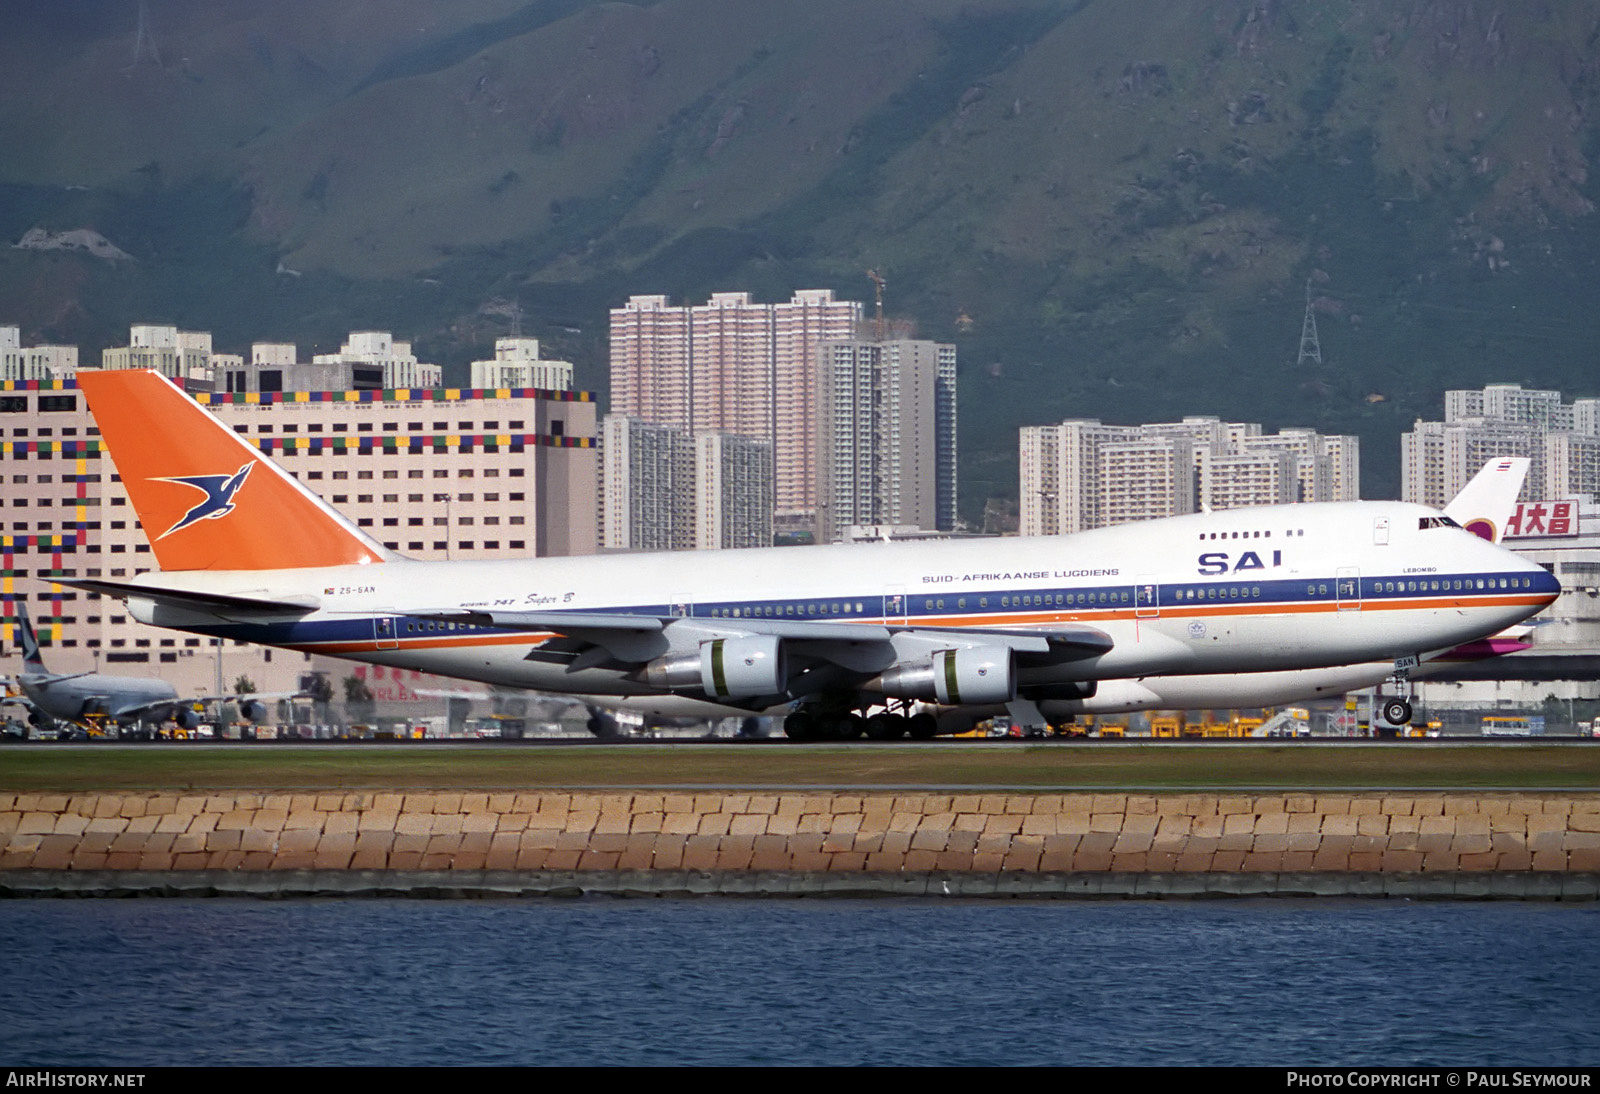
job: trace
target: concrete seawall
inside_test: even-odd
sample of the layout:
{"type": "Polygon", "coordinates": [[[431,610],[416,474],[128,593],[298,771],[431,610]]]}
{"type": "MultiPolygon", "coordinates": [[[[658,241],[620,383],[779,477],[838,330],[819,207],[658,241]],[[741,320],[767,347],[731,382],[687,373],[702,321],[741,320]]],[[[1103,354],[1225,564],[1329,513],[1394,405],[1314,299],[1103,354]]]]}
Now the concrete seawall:
{"type": "Polygon", "coordinates": [[[263,792],[173,793],[0,794],[0,894],[127,891],[288,892],[394,891],[854,893],[858,892],[1104,896],[1291,892],[1596,899],[1600,894],[1600,792],[996,793],[495,792],[263,792]]]}

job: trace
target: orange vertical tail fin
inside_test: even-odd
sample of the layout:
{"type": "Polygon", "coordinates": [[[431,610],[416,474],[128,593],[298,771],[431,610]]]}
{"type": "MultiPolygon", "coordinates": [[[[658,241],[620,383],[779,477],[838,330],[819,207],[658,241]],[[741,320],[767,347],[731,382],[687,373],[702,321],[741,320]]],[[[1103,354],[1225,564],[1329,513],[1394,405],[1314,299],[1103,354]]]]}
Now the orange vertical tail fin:
{"type": "Polygon", "coordinates": [[[162,570],[251,570],[330,566],[380,562],[393,556],[156,371],[84,371],[76,377],[162,570]]]}

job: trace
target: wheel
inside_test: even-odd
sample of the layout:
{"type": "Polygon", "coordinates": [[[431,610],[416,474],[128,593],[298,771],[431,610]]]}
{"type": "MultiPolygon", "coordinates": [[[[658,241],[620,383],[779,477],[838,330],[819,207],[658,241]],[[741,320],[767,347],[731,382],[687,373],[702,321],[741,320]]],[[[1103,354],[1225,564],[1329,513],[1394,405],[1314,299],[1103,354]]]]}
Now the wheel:
{"type": "Polygon", "coordinates": [[[936,735],[938,730],[938,723],[934,715],[924,712],[912,716],[908,721],[908,731],[910,736],[915,739],[930,739],[936,735]]]}
{"type": "Polygon", "coordinates": [[[904,716],[890,713],[880,713],[867,718],[865,732],[868,739],[879,740],[895,739],[905,735],[907,720],[904,716]]]}
{"type": "Polygon", "coordinates": [[[808,713],[801,711],[789,715],[784,719],[783,730],[786,737],[796,740],[807,740],[814,739],[817,735],[817,722],[814,716],[808,713]]]}
{"type": "Polygon", "coordinates": [[[1386,701],[1383,706],[1383,717],[1390,724],[1396,726],[1407,724],[1411,720],[1413,712],[1411,704],[1403,699],[1395,698],[1386,701]]]}
{"type": "Polygon", "coordinates": [[[861,736],[864,728],[864,720],[857,715],[849,713],[817,715],[815,721],[817,728],[815,736],[825,740],[850,740],[861,736]]]}

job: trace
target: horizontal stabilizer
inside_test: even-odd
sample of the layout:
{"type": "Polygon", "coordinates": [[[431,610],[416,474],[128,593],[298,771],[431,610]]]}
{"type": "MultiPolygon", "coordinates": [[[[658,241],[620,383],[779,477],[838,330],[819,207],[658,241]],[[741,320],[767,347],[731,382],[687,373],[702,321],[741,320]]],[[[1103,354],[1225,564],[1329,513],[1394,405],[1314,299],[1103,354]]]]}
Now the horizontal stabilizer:
{"type": "Polygon", "coordinates": [[[123,600],[131,598],[147,599],[157,603],[191,610],[241,612],[269,614],[306,615],[320,608],[320,599],[307,595],[295,595],[270,598],[175,589],[139,584],[98,580],[57,580],[61,584],[123,600]]]}

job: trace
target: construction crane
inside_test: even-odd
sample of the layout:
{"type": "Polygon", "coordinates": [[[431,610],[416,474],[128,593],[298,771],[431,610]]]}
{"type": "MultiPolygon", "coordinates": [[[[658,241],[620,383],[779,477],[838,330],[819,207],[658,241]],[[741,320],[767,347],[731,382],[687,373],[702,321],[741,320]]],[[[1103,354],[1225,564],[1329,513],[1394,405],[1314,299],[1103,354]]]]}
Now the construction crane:
{"type": "Polygon", "coordinates": [[[875,314],[875,340],[880,343],[884,342],[886,333],[883,306],[883,292],[886,280],[874,270],[870,269],[866,273],[875,286],[876,303],[875,314]]]}

